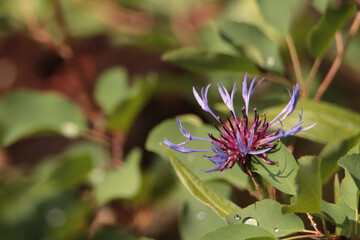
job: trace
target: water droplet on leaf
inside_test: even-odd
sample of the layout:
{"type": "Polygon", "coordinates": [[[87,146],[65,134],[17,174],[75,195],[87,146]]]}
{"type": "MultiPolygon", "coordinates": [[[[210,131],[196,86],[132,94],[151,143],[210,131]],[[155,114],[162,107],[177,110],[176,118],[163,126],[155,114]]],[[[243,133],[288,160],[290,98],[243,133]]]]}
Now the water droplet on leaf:
{"type": "Polygon", "coordinates": [[[279,232],[279,229],[278,228],[274,228],[274,232],[277,232],[275,233],[279,232]]]}
{"type": "Polygon", "coordinates": [[[97,183],[102,182],[104,179],[105,173],[103,169],[97,168],[93,170],[90,175],[90,178],[92,182],[97,183]]]}
{"type": "Polygon", "coordinates": [[[45,218],[49,226],[53,228],[58,228],[64,225],[66,221],[66,216],[65,212],[61,209],[57,208],[51,208],[46,214],[45,218]]]}
{"type": "Polygon", "coordinates": [[[202,211],[200,211],[196,214],[196,218],[199,220],[204,220],[206,216],[206,213],[202,211]]]}
{"type": "Polygon", "coordinates": [[[245,218],[243,221],[243,223],[249,225],[258,226],[258,224],[257,220],[251,217],[247,217],[249,218],[245,218]]]}
{"type": "Polygon", "coordinates": [[[79,134],[79,126],[76,124],[72,122],[65,122],[61,124],[60,129],[61,133],[65,136],[70,138],[75,137],[79,134]]]}
{"type": "Polygon", "coordinates": [[[275,62],[275,61],[274,57],[268,57],[266,61],[267,65],[270,66],[274,66],[275,62]]]}
{"type": "Polygon", "coordinates": [[[240,220],[242,218],[237,214],[235,215],[234,216],[235,221],[236,220],[240,220]]]}

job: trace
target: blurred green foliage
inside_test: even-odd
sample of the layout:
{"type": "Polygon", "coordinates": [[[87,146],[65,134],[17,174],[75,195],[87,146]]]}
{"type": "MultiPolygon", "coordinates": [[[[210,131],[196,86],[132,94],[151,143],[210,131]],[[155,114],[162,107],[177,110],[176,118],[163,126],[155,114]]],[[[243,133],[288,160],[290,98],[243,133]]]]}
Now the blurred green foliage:
{"type": "MultiPolygon", "coordinates": [[[[193,0],[175,1],[153,0],[140,1],[120,0],[14,0],[0,2],[0,46],[13,38],[29,39],[40,48],[36,51],[54,51],[71,71],[75,72],[83,89],[74,91],[77,95],[44,90],[49,87],[40,87],[36,90],[18,89],[19,83],[1,91],[0,104],[0,238],[5,240],[54,239],[145,240],[144,235],[160,239],[275,239],[304,230],[304,225],[295,212],[309,212],[338,226],[337,234],[355,238],[356,213],[358,208],[360,174],[358,170],[360,119],[359,108],[356,104],[359,98],[346,93],[359,80],[360,48],[359,34],[348,44],[343,66],[321,102],[310,100],[326,75],[336,54],[335,35],[342,35],[345,43],[350,26],[359,7],[356,1],[314,0],[193,0]],[[318,143],[323,149],[317,149],[316,156],[294,157],[282,142],[269,157],[278,165],[266,166],[260,161],[253,164],[252,169],[263,177],[267,187],[273,186],[283,194],[284,203],[267,200],[255,202],[247,196],[256,191],[249,178],[239,167],[221,174],[202,172],[215,167],[199,153],[186,155],[164,149],[160,144],[166,137],[176,143],[184,141],[174,118],[165,119],[179,114],[184,127],[195,136],[204,137],[217,130],[208,123],[208,116],[202,114],[191,94],[191,87],[199,88],[210,82],[209,103],[222,115],[228,115],[228,111],[221,102],[214,85],[222,81],[227,88],[237,82],[239,87],[244,73],[265,78],[266,84],[255,92],[253,103],[272,120],[283,108],[289,97],[284,86],[292,86],[296,80],[288,44],[292,36],[299,58],[305,86],[310,82],[311,67],[315,59],[322,59],[322,64],[314,78],[314,82],[300,101],[295,112],[303,111],[305,125],[317,122],[317,126],[298,135],[308,144],[299,148],[297,156],[308,155],[307,149],[318,143]],[[97,71],[91,79],[80,80],[82,67],[76,66],[82,44],[104,38],[109,52],[120,50],[128,54],[107,64],[93,56],[97,71]],[[54,135],[68,144],[54,152],[44,146],[40,157],[34,159],[22,152],[16,157],[12,154],[17,145],[26,144],[31,148],[34,137],[45,139],[54,135]],[[323,200],[321,186],[332,178],[340,169],[346,176],[335,181],[336,198],[333,203],[323,200]],[[258,226],[242,224],[250,218],[254,218],[258,226]],[[247,201],[243,210],[237,203],[247,201]],[[188,113],[198,112],[203,119],[188,113]],[[86,98],[89,107],[81,101],[82,97],[86,98]],[[110,208],[111,214],[102,216],[110,208]],[[184,194],[183,185],[190,193],[184,194]],[[172,230],[178,223],[178,232],[172,230]]],[[[288,129],[299,120],[295,113],[284,120],[284,128],[288,129]]],[[[208,142],[189,143],[190,148],[208,149],[208,142]]],[[[52,73],[60,81],[68,76],[62,68],[52,73]]],[[[236,112],[240,112],[243,104],[239,93],[235,99],[236,112]]],[[[37,83],[51,81],[51,77],[32,80],[37,83]]],[[[34,73],[36,63],[26,63],[34,73]]],[[[284,140],[297,146],[293,138],[284,140]]],[[[27,53],[19,50],[20,59],[27,53]]],[[[28,79],[15,79],[22,83],[28,79]]]]}

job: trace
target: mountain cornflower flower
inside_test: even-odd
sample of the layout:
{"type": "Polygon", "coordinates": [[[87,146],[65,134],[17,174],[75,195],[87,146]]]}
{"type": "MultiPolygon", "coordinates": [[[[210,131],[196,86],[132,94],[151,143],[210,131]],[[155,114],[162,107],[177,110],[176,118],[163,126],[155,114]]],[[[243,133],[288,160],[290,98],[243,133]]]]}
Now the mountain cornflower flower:
{"type": "Polygon", "coordinates": [[[214,163],[217,167],[203,172],[221,171],[231,168],[238,162],[243,169],[247,169],[251,156],[259,156],[266,164],[275,164],[275,162],[267,158],[266,153],[273,149],[277,144],[280,138],[284,138],[309,129],[316,125],[316,124],[303,128],[302,116],[303,112],[299,113],[299,120],[296,125],[286,131],[283,128],[282,121],[292,113],[296,107],[299,96],[299,86],[296,84],[293,88],[293,93],[289,91],[290,97],[290,101],[282,111],[270,122],[266,118],[266,114],[262,114],[261,118],[256,109],[254,109],[254,116],[252,121],[248,118],[250,97],[262,80],[255,84],[257,78],[255,77],[248,88],[247,75],[245,75],[242,90],[242,94],[245,104],[242,110],[242,114],[240,118],[236,115],[233,104],[236,88],[236,82],[230,94],[224,86],[218,84],[218,90],[223,101],[233,115],[227,119],[227,122],[223,122],[218,116],[214,114],[208,104],[207,95],[210,85],[201,89],[201,97],[193,87],[193,93],[198,103],[204,111],[210,114],[217,120],[221,127],[216,127],[219,133],[216,138],[212,133],[208,133],[209,138],[202,138],[193,136],[182,126],[181,121],[177,118],[177,124],[181,132],[188,140],[179,144],[175,144],[166,139],[163,141],[166,146],[182,153],[205,152],[213,155],[203,157],[214,163]],[[206,150],[192,149],[183,146],[193,140],[208,141],[211,148],[206,150]],[[278,125],[281,125],[274,131],[270,130],[278,125]]]}

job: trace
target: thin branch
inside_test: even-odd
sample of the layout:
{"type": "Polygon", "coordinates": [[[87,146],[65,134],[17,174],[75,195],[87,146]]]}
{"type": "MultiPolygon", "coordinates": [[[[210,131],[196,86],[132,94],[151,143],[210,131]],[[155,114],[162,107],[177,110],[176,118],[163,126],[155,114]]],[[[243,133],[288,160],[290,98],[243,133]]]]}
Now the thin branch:
{"type": "MultiPolygon", "coordinates": [[[[360,10],[358,10],[355,17],[353,22],[349,30],[347,35],[347,39],[343,48],[344,50],[339,52],[338,50],[338,53],[329,71],[325,77],[322,83],[318,89],[316,95],[315,93],[314,100],[316,101],[320,101],[323,95],[326,91],[333,80],[341,65],[343,61],[344,57],[345,50],[346,50],[350,42],[358,30],[360,25],[360,10]]],[[[339,46],[340,47],[339,43],[338,42],[337,47],[339,46]]]]}
{"type": "Polygon", "coordinates": [[[317,225],[313,220],[313,217],[308,213],[307,212],[307,216],[310,221],[312,226],[316,232],[317,234],[321,234],[322,233],[318,230],[317,225]]]}
{"type": "Polygon", "coordinates": [[[300,232],[310,233],[317,234],[317,232],[312,230],[307,230],[305,229],[300,232]]]}
{"type": "Polygon", "coordinates": [[[115,167],[124,165],[123,164],[123,157],[124,153],[123,152],[126,136],[124,133],[120,132],[113,132],[112,135],[111,149],[112,153],[112,165],[115,167]]]}
{"type": "Polygon", "coordinates": [[[304,88],[304,83],[301,68],[298,56],[293,39],[290,35],[287,35],[286,38],[287,45],[289,50],[293,65],[295,76],[300,88],[300,90],[303,94],[304,88]]]}
{"type": "Polygon", "coordinates": [[[92,120],[94,116],[93,112],[97,111],[97,106],[93,99],[92,94],[92,90],[87,80],[74,56],[74,51],[72,47],[70,36],[67,28],[62,9],[61,5],[59,0],[52,0],[53,4],[55,15],[56,20],[62,36],[65,47],[62,50],[62,55],[69,64],[73,71],[77,76],[79,82],[82,87],[84,94],[84,99],[87,105],[87,111],[89,119],[92,120]]]}
{"type": "Polygon", "coordinates": [[[343,40],[341,32],[337,31],[335,35],[335,40],[336,44],[337,54],[343,54],[344,50],[344,47],[343,40]]]}
{"type": "Polygon", "coordinates": [[[354,229],[355,233],[355,238],[357,238],[357,232],[358,218],[358,209],[356,209],[355,216],[355,231],[354,229]]]}
{"type": "Polygon", "coordinates": [[[281,239],[284,240],[300,239],[305,238],[305,239],[312,238],[316,238],[314,237],[318,238],[325,237],[327,236],[323,234],[310,234],[306,235],[303,235],[295,236],[281,239]]]}
{"type": "Polygon", "coordinates": [[[308,96],[311,86],[316,75],[321,64],[322,60],[321,58],[316,58],[314,62],[310,72],[307,79],[306,84],[306,88],[305,86],[306,92],[305,90],[304,97],[306,98],[308,96]]]}

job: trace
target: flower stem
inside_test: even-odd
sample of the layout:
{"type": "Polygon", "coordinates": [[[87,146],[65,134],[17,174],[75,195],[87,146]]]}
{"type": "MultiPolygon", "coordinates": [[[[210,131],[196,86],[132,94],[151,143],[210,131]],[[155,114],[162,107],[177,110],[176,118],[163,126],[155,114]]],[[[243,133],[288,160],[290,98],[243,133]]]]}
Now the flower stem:
{"type": "Polygon", "coordinates": [[[248,173],[252,180],[257,190],[258,195],[260,200],[266,199],[268,198],[266,189],[261,176],[257,173],[250,170],[248,170],[248,173]]]}

